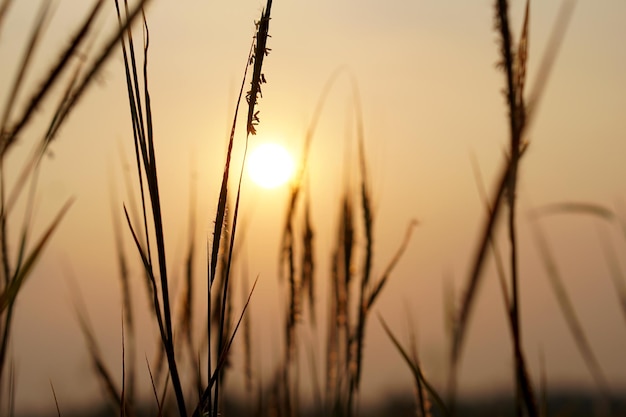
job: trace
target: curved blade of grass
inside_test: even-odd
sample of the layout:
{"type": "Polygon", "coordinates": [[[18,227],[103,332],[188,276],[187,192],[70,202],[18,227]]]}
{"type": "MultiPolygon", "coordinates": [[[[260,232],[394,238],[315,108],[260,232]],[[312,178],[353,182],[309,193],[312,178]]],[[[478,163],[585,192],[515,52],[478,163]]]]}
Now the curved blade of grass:
{"type": "Polygon", "coordinates": [[[18,266],[9,284],[0,295],[0,314],[10,305],[14,303],[18,293],[33,268],[38,260],[45,246],[56,229],[73,202],[72,198],[64,204],[46,230],[40,238],[38,242],[35,246],[25,258],[23,263],[18,266]]]}
{"type": "Polygon", "coordinates": [[[57,123],[59,125],[63,123],[72,110],[83,96],[85,92],[91,83],[111,54],[119,41],[123,38],[125,31],[140,15],[151,0],[139,0],[133,9],[127,13],[126,19],[121,26],[118,31],[109,38],[102,49],[86,72],[85,76],[80,81],[70,97],[66,106],[57,123]]]}
{"type": "Polygon", "coordinates": [[[73,38],[67,48],[63,51],[56,64],[52,66],[48,76],[35,93],[30,100],[28,105],[12,128],[1,138],[0,145],[0,157],[3,157],[5,153],[16,139],[22,129],[30,120],[35,111],[39,105],[48,94],[55,83],[68,65],[70,59],[86,38],[100,10],[104,3],[104,0],[98,0],[92,8],[88,16],[73,38]]]}
{"type": "Polygon", "coordinates": [[[614,286],[620,305],[625,323],[626,321],[626,279],[622,271],[618,257],[614,247],[611,243],[608,234],[598,227],[599,238],[601,243],[602,251],[606,260],[614,286]]]}
{"type": "Polygon", "coordinates": [[[51,2],[47,1],[42,3],[28,43],[24,51],[24,55],[21,62],[16,78],[12,83],[12,88],[7,98],[2,116],[0,120],[0,132],[4,132],[12,110],[15,108],[15,102],[18,94],[23,85],[23,81],[36,48],[42,36],[48,19],[50,15],[50,10],[51,2]]]}
{"type": "Polygon", "coordinates": [[[562,202],[560,203],[549,204],[535,209],[530,212],[530,215],[536,217],[547,215],[562,214],[584,214],[593,216],[610,222],[611,221],[615,220],[616,216],[613,211],[600,204],[583,202],[562,202]]]}
{"type": "Polygon", "coordinates": [[[451,415],[442,399],[431,384],[425,379],[418,363],[414,362],[392,332],[382,317],[378,314],[378,318],[386,333],[409,367],[416,381],[419,381],[427,390],[439,407],[444,415],[450,417],[451,415]]]}
{"type": "Polygon", "coordinates": [[[417,220],[412,220],[407,227],[403,241],[386,268],[378,282],[376,283],[367,298],[366,305],[366,311],[370,310],[375,300],[380,293],[381,290],[404,253],[410,241],[413,230],[418,224],[417,220]]]}
{"type": "Polygon", "coordinates": [[[574,307],[568,295],[566,290],[550,246],[537,220],[531,219],[530,224],[534,240],[553,290],[570,331],[576,343],[578,349],[599,390],[606,400],[610,401],[610,395],[609,386],[605,375],[593,351],[579,320],[574,307]]]}
{"type": "MultiPolygon", "coordinates": [[[[59,121],[61,116],[65,111],[65,109],[73,90],[77,85],[78,80],[84,61],[81,61],[74,71],[60,99],[46,132],[30,157],[23,165],[20,173],[15,181],[7,199],[6,206],[6,212],[9,213],[22,193],[26,188],[25,183],[30,176],[32,184],[30,188],[32,194],[39,173],[38,169],[41,161],[48,147],[54,138],[60,127],[59,121]]],[[[32,200],[32,196],[28,197],[32,200]]]]}
{"type": "MultiPolygon", "coordinates": [[[[531,211],[530,215],[537,218],[545,215],[566,214],[590,215],[610,223],[619,219],[615,212],[599,204],[583,202],[564,202],[544,206],[531,211]]],[[[608,266],[624,318],[626,321],[626,281],[622,272],[617,255],[607,235],[598,227],[598,232],[602,251],[608,266]]]]}

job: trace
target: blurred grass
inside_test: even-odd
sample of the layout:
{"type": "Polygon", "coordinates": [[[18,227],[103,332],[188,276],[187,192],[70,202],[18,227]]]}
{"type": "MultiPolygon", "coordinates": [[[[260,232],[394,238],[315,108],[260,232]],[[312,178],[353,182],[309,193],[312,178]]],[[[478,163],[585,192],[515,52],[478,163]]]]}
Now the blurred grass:
{"type": "MultiPolygon", "coordinates": [[[[408,245],[415,222],[410,220],[404,240],[381,275],[374,271],[376,232],[376,195],[371,184],[365,147],[365,131],[357,83],[350,77],[354,131],[345,141],[357,143],[357,155],[347,155],[342,197],[336,202],[338,216],[334,242],[330,252],[332,271],[320,272],[317,267],[316,226],[311,210],[308,157],[322,107],[341,70],[332,75],[322,92],[305,136],[300,168],[290,190],[278,258],[285,310],[275,322],[283,325],[282,355],[269,384],[260,381],[260,364],[251,360],[257,342],[249,332],[254,319],[246,313],[256,284],[242,286],[241,312],[237,317],[232,294],[234,283],[244,279],[234,271],[240,239],[236,240],[245,152],[240,165],[231,159],[243,90],[248,81],[245,142],[261,128],[258,107],[262,86],[267,82],[262,64],[269,52],[271,0],[262,11],[248,55],[232,123],[211,241],[207,240],[205,317],[195,317],[193,308],[195,247],[195,191],[191,192],[187,243],[182,288],[173,291],[170,253],[166,249],[151,98],[148,80],[149,32],[141,1],[132,8],[115,0],[120,28],[96,56],[90,67],[76,66],[45,136],[35,146],[34,156],[26,162],[16,186],[7,194],[3,169],[5,159],[36,111],[64,72],[70,72],[70,59],[90,38],[89,33],[104,1],[96,1],[82,25],[24,109],[18,113],[14,104],[49,15],[49,3],[43,2],[12,91],[8,95],[0,130],[0,247],[2,254],[2,278],[0,282],[0,305],[2,340],[0,355],[0,403],[13,416],[15,369],[12,362],[9,375],[2,373],[8,360],[9,337],[15,300],[45,246],[72,203],[69,199],[34,245],[30,244],[29,224],[41,156],[58,133],[58,129],[118,42],[123,55],[141,207],[131,198],[113,217],[122,299],[122,380],[119,384],[101,357],[94,330],[87,320],[87,310],[77,297],[77,314],[96,373],[115,409],[110,415],[167,415],[194,416],[243,415],[303,416],[434,415],[539,415],[595,413],[595,401],[579,395],[563,406],[542,382],[542,400],[539,405],[523,351],[520,305],[516,197],[521,158],[529,145],[525,134],[535,114],[573,7],[565,2],[533,91],[525,98],[530,12],[527,1],[521,33],[516,45],[511,33],[507,0],[495,1],[495,24],[499,39],[500,68],[504,73],[506,106],[510,145],[490,199],[480,188],[487,215],[480,233],[464,292],[459,300],[450,299],[451,346],[448,400],[425,376],[417,354],[417,342],[412,338],[410,354],[381,318],[381,325],[414,377],[416,396],[390,401],[382,411],[361,409],[360,389],[369,316],[408,245]],[[499,277],[510,330],[516,389],[500,402],[475,406],[457,397],[457,373],[472,308],[489,248],[500,259],[494,236],[502,206],[508,207],[507,229],[510,265],[498,260],[499,277]],[[123,210],[143,270],[140,274],[152,304],[151,313],[159,332],[155,374],[146,358],[155,399],[147,406],[133,395],[136,390],[133,303],[129,282],[128,263],[118,219],[123,210]],[[225,379],[235,368],[230,350],[242,322],[247,400],[233,399],[225,389],[225,379]],[[15,226],[9,219],[13,202],[28,192],[27,216],[18,240],[18,256],[10,258],[7,228],[15,226]],[[326,307],[325,335],[312,342],[303,336],[305,326],[315,329],[324,325],[318,317],[320,304],[326,307]],[[143,20],[143,48],[136,51],[130,24],[141,13],[143,20]],[[315,292],[320,273],[331,283],[325,306],[315,292]],[[316,404],[311,410],[303,396],[302,386],[311,385],[316,404]],[[204,319],[206,326],[203,335],[192,334],[193,324],[204,319]],[[239,168],[239,176],[233,180],[231,170],[239,168]],[[311,376],[302,370],[308,360],[311,376]]],[[[617,416],[625,409],[623,400],[613,395],[580,324],[546,240],[536,222],[530,222],[550,280],[574,338],[604,398],[604,410],[617,416]]],[[[624,281],[616,254],[604,237],[600,239],[625,318],[624,281]]],[[[614,219],[612,212],[594,204],[562,204],[547,211],[591,213],[598,217],[614,219]]],[[[0,26],[7,15],[11,0],[0,2],[0,26]]],[[[73,415],[62,411],[52,385],[58,415],[73,415]]]]}

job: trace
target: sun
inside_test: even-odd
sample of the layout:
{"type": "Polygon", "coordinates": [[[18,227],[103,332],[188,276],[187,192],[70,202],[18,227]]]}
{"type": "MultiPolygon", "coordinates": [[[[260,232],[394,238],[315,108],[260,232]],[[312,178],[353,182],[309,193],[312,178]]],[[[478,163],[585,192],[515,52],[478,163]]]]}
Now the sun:
{"type": "Polygon", "coordinates": [[[275,188],[286,183],[292,177],[294,170],[294,163],[292,158],[288,151],[281,145],[274,143],[265,143],[259,145],[251,151],[248,161],[248,173],[251,179],[258,185],[264,188],[269,189],[275,188]]]}

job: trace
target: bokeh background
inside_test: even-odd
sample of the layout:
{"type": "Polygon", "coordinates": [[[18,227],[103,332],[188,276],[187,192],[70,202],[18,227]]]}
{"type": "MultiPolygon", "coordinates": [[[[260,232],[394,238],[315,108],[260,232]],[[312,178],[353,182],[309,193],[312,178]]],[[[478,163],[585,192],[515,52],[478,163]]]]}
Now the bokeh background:
{"type": "MultiPolygon", "coordinates": [[[[485,213],[472,172],[471,157],[477,160],[489,189],[493,185],[508,142],[503,74],[495,68],[499,58],[491,1],[321,1],[275,0],[272,12],[270,53],[265,62],[266,83],[260,103],[260,127],[250,146],[267,141],[280,142],[298,158],[305,132],[324,84],[337,68],[347,68],[330,92],[311,150],[310,180],[315,232],[319,309],[323,310],[345,164],[356,148],[348,133],[354,121],[349,76],[358,80],[375,205],[375,272],[382,272],[413,218],[420,222],[406,253],[375,307],[398,335],[406,335],[407,311],[415,320],[424,370],[436,386],[444,387],[448,350],[444,322],[444,282],[451,282],[460,296],[485,213]]],[[[53,410],[50,380],[63,407],[89,406],[102,398],[71,303],[73,281],[79,286],[107,363],[121,376],[121,304],[113,242],[111,204],[122,214],[122,201],[129,202],[123,179],[125,170],[134,179],[131,127],[121,53],[116,51],[44,160],[34,225],[41,231],[65,200],[74,196],[75,202],[19,298],[14,323],[13,351],[17,373],[17,411],[53,410]]],[[[620,0],[578,3],[529,136],[530,146],[522,162],[520,190],[520,256],[523,341],[531,374],[538,379],[540,354],[545,357],[549,386],[592,386],[592,380],[567,329],[526,226],[529,209],[558,201],[584,201],[612,207],[624,202],[626,139],[626,3],[620,0]]],[[[232,111],[252,36],[264,2],[245,0],[223,2],[154,0],[147,12],[150,33],[149,76],[167,243],[173,277],[181,277],[191,190],[196,189],[198,222],[193,238],[202,248],[211,234],[232,111]]],[[[599,244],[597,228],[605,228],[619,251],[626,249],[618,229],[588,217],[562,215],[543,221],[580,319],[613,389],[620,391],[626,383],[626,328],[599,244]]],[[[251,307],[255,353],[262,375],[271,376],[282,332],[283,300],[277,278],[279,239],[286,206],[287,188],[265,191],[245,179],[242,201],[246,235],[241,250],[251,276],[261,277],[251,307]]],[[[470,325],[460,376],[460,393],[468,395],[512,388],[512,359],[508,326],[491,260],[470,325]]],[[[375,319],[367,327],[362,399],[373,402],[391,393],[411,389],[410,374],[375,319]]],[[[12,6],[0,34],[0,92],[8,91],[40,1],[20,1],[12,6]]],[[[89,1],[59,0],[28,82],[35,86],[88,9],[89,1]]],[[[559,10],[559,2],[533,2],[530,11],[529,88],[532,84],[559,10]]],[[[157,330],[148,316],[139,260],[126,232],[126,249],[134,263],[139,363],[154,356],[157,330]]],[[[25,156],[44,125],[37,123],[12,153],[25,156]]],[[[524,4],[517,0],[510,5],[515,37],[519,36],[524,4]]],[[[115,9],[112,1],[101,24],[102,38],[116,27],[115,9]]],[[[147,370],[140,366],[139,381],[146,399],[151,386],[147,370]]],[[[201,259],[196,266],[200,301],[205,267],[201,259]]],[[[235,362],[229,386],[237,391],[240,369],[235,362]]],[[[239,160],[244,137],[238,137],[237,151],[239,160]]]]}

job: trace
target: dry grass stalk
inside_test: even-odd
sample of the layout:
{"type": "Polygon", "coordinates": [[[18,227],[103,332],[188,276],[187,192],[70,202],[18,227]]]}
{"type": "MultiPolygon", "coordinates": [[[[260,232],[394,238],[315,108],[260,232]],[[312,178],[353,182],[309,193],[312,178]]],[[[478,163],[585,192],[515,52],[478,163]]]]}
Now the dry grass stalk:
{"type": "MultiPolygon", "coordinates": [[[[519,321],[519,314],[517,266],[517,242],[515,228],[515,196],[518,166],[519,161],[527,145],[524,139],[524,133],[530,125],[545,87],[546,82],[573,9],[571,2],[563,7],[549,43],[548,51],[542,60],[536,86],[530,93],[529,105],[525,104],[523,96],[526,74],[526,62],[528,51],[528,2],[526,9],[520,44],[515,56],[508,20],[508,5],[506,0],[498,0],[495,5],[496,13],[496,26],[501,38],[501,68],[505,71],[507,84],[506,94],[509,113],[509,126],[511,141],[511,149],[504,168],[499,176],[498,185],[490,203],[491,211],[484,228],[470,274],[466,291],[463,297],[455,327],[452,347],[450,381],[450,393],[453,398],[456,388],[456,373],[466,326],[478,283],[482,274],[482,269],[486,251],[499,214],[502,200],[506,193],[509,209],[508,224],[511,249],[511,269],[512,289],[510,314],[513,327],[513,342],[518,386],[523,395],[525,404],[531,415],[537,415],[537,409],[528,377],[526,373],[522,354],[519,321]]],[[[518,407],[517,414],[522,413],[518,407]]]]}
{"type": "Polygon", "coordinates": [[[257,31],[255,38],[255,42],[254,53],[250,59],[250,63],[253,64],[253,71],[251,83],[251,88],[246,97],[248,105],[247,128],[247,133],[252,135],[256,134],[256,126],[259,122],[258,112],[256,108],[258,97],[262,96],[261,89],[261,84],[267,83],[265,77],[262,71],[262,66],[265,55],[268,55],[271,49],[267,48],[267,42],[269,35],[269,25],[272,2],[272,0],[267,0],[266,6],[259,21],[256,23],[257,31]]]}
{"type": "MultiPolygon", "coordinates": [[[[432,398],[441,410],[444,415],[448,416],[452,415],[439,395],[432,385],[425,379],[418,361],[416,355],[412,358],[402,346],[380,315],[379,316],[379,320],[385,331],[392,342],[411,370],[417,387],[423,387],[432,398]]],[[[422,412],[422,416],[425,417],[428,413],[425,403],[426,400],[422,396],[420,400],[420,411],[422,412]]],[[[421,388],[419,392],[421,393],[421,388]]]]}
{"type": "MultiPolygon", "coordinates": [[[[501,48],[502,66],[506,75],[507,87],[506,94],[509,113],[510,147],[510,168],[508,174],[507,194],[508,212],[508,225],[510,249],[511,299],[509,312],[511,319],[513,346],[514,351],[517,391],[523,394],[524,402],[531,417],[538,415],[536,404],[524,362],[522,348],[519,307],[518,256],[516,224],[516,200],[518,169],[523,146],[522,137],[525,127],[526,110],[524,100],[524,90],[528,44],[528,22],[529,0],[527,0],[522,32],[517,49],[517,54],[514,55],[514,48],[510,32],[508,16],[508,2],[504,0],[498,0],[496,8],[496,25],[501,37],[501,48]]],[[[517,415],[522,416],[521,403],[517,401],[517,415]]]]}
{"type": "MultiPolygon", "coordinates": [[[[169,373],[171,377],[179,413],[182,417],[187,415],[185,401],[177,365],[175,351],[173,335],[169,285],[160,197],[159,191],[152,122],[152,114],[147,75],[149,36],[147,24],[144,16],[143,79],[143,95],[144,103],[142,107],[142,90],[139,85],[139,70],[136,61],[132,33],[130,27],[126,27],[126,41],[122,39],[121,44],[124,60],[135,149],[137,161],[137,168],[144,207],[143,217],[147,248],[142,248],[126,211],[126,217],[146,271],[151,279],[154,293],[153,298],[162,343],[167,359],[169,373]],[[160,293],[157,288],[155,269],[149,244],[148,218],[145,207],[147,198],[150,205],[152,223],[157,252],[160,293]],[[148,188],[148,199],[143,192],[143,181],[144,177],[148,188]],[[128,41],[129,55],[125,50],[128,41]]],[[[121,27],[121,16],[119,2],[116,0],[116,8],[121,27]]],[[[127,3],[125,3],[127,16],[129,12],[127,3]]]]}
{"type": "MultiPolygon", "coordinates": [[[[263,58],[269,51],[266,46],[268,35],[271,6],[271,0],[268,0],[266,7],[262,14],[261,20],[257,28],[257,33],[247,61],[237,102],[229,139],[224,170],[218,203],[210,261],[207,298],[211,298],[211,287],[215,278],[222,231],[226,212],[226,204],[228,197],[228,181],[230,172],[232,148],[233,148],[238,113],[244,85],[247,77],[248,65],[254,63],[251,90],[247,93],[248,109],[248,118],[245,148],[238,185],[235,202],[228,250],[223,252],[228,254],[224,274],[223,290],[221,291],[220,320],[217,336],[217,344],[218,360],[215,370],[211,371],[211,342],[207,343],[209,347],[208,362],[210,380],[194,413],[196,415],[206,412],[211,416],[218,416],[220,378],[219,376],[223,370],[224,359],[230,345],[225,343],[225,333],[227,328],[226,315],[228,301],[230,272],[233,259],[233,250],[235,241],[241,192],[241,181],[244,169],[249,135],[256,133],[254,126],[258,121],[256,108],[257,96],[260,92],[260,84],[265,81],[262,69],[263,58]]],[[[211,304],[209,300],[207,315],[211,316],[211,304]]],[[[211,330],[208,326],[207,331],[210,338],[211,330]]]]}

